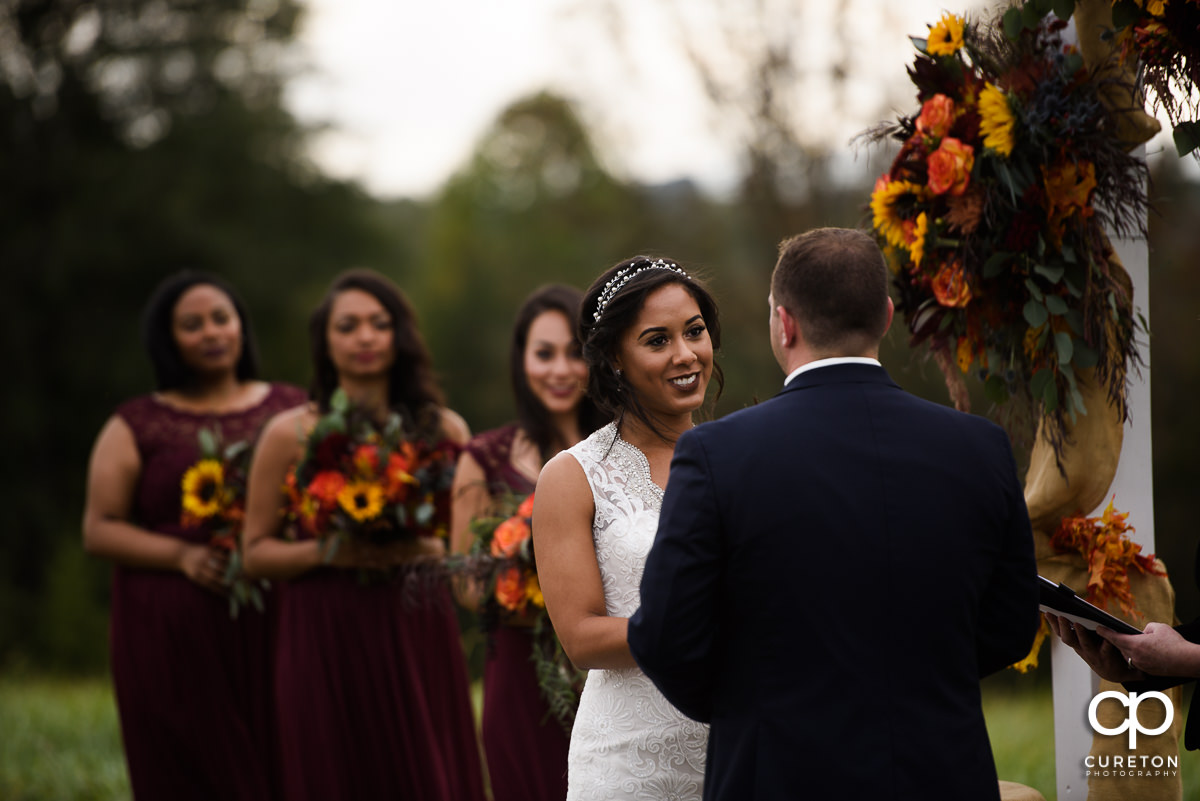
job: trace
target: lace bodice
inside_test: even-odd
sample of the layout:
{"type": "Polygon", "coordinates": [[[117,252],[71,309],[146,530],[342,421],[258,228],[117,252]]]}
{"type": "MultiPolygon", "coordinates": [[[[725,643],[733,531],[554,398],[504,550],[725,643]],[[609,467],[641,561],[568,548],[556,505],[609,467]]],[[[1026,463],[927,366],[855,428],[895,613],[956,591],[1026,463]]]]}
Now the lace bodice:
{"type": "Polygon", "coordinates": [[[613,616],[629,617],[640,605],[639,589],[645,560],[654,540],[664,492],[651,480],[648,461],[639,449],[618,437],[615,424],[609,424],[569,450],[580,463],[591,487],[595,506],[593,536],[604,585],[607,613],[613,616]]]}
{"type": "MultiPolygon", "coordinates": [[[[708,727],[678,713],[638,668],[619,670],[595,670],[589,671],[572,734],[568,764],[568,801],[591,799],[701,799],[708,727]]],[[[618,437],[615,423],[607,425],[568,451],[580,464],[591,488],[594,502],[593,538],[609,616],[628,617],[640,606],[640,585],[645,561],[656,534],[663,492],[651,479],[648,461],[642,451],[618,437]]]]}

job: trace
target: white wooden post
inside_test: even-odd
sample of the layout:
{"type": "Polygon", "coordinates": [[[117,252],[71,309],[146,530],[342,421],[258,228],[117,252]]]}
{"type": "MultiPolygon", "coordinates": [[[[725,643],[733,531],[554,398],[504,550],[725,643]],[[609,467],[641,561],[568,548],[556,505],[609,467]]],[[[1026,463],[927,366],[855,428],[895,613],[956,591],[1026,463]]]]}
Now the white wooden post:
{"type": "MultiPolygon", "coordinates": [[[[1139,350],[1144,364],[1140,376],[1131,373],[1128,390],[1129,420],[1125,424],[1123,445],[1113,483],[1100,506],[1092,515],[1098,515],[1114,496],[1116,509],[1129,513],[1128,523],[1136,529],[1130,538],[1141,545],[1143,554],[1155,552],[1151,434],[1150,345],[1143,334],[1139,339],[1139,350]]],[[[1058,801],[1073,801],[1087,798],[1088,786],[1083,773],[1083,762],[1091,747],[1093,732],[1087,720],[1088,704],[1098,691],[1099,680],[1082,659],[1055,638],[1051,638],[1057,791],[1058,801]]],[[[1133,282],[1135,309],[1150,323],[1149,298],[1148,247],[1144,240],[1113,240],[1113,247],[1133,282]]]]}

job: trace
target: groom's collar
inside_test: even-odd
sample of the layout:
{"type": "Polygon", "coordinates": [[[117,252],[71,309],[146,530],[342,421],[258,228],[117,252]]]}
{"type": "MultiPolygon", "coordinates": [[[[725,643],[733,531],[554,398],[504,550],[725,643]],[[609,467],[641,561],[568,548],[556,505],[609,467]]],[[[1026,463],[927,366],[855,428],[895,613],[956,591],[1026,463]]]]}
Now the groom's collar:
{"type": "Polygon", "coordinates": [[[882,367],[881,363],[877,359],[866,357],[836,357],[832,358],[821,359],[806,363],[790,373],[784,381],[785,387],[801,374],[812,370],[835,365],[848,364],[861,364],[882,367]]]}

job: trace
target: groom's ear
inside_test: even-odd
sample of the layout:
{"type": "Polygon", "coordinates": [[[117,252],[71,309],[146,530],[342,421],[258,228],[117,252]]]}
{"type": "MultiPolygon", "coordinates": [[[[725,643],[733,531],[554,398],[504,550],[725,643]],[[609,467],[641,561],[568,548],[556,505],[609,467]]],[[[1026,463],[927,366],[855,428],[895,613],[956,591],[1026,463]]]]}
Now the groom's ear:
{"type": "Polygon", "coordinates": [[[799,328],[796,320],[783,305],[778,305],[777,311],[780,321],[781,346],[786,349],[794,345],[799,332],[799,328]]]}

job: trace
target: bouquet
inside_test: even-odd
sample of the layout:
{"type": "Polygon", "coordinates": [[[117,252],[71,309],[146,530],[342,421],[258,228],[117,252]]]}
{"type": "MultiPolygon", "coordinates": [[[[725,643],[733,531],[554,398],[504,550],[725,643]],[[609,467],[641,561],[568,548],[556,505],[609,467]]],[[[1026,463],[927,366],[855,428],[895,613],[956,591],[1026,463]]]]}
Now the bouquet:
{"type": "Polygon", "coordinates": [[[238,541],[244,517],[246,479],[252,450],[248,441],[238,441],[223,447],[219,433],[202,428],[198,433],[200,459],[185,472],[182,481],[181,523],[186,527],[202,527],[210,531],[210,545],[228,551],[229,557],[224,579],[229,589],[229,606],[231,617],[237,618],[241,607],[252,604],[260,613],[264,610],[263,590],[270,588],[267,581],[250,579],[244,575],[238,541]]]}
{"type": "Polygon", "coordinates": [[[447,533],[449,498],[457,455],[455,446],[409,435],[399,414],[392,411],[381,424],[352,404],[340,389],[331,398],[331,410],[317,421],[307,441],[303,457],[286,478],[286,517],[304,531],[319,538],[332,537],[325,559],[331,559],[339,543],[354,539],[379,545],[417,537],[444,537],[447,533]]]}
{"type": "Polygon", "coordinates": [[[510,495],[500,500],[497,514],[474,519],[469,526],[475,537],[471,553],[474,573],[484,587],[485,597],[481,611],[484,630],[491,630],[504,614],[533,620],[533,649],[531,655],[540,690],[551,714],[568,732],[573,724],[584,673],[574,668],[562,648],[550,622],[538,579],[532,537],[532,513],[534,497],[532,493],[522,500],[510,495]]]}
{"type": "Polygon", "coordinates": [[[1045,422],[1045,435],[1059,458],[1076,415],[1088,413],[1079,386],[1082,371],[1091,369],[1110,400],[1124,416],[1127,366],[1138,363],[1131,285],[1104,231],[1145,235],[1145,167],[1115,135],[1116,121],[1100,100],[1098,84],[1075,49],[1061,40],[1062,21],[1046,18],[1008,39],[997,25],[978,26],[946,13],[925,39],[912,39],[918,52],[909,74],[916,87],[919,111],[871,131],[873,139],[894,138],[902,145],[889,171],[878,179],[870,201],[874,229],[893,273],[898,302],[914,343],[931,348],[959,408],[966,406],[965,374],[978,376],[989,399],[999,405],[1015,397],[1020,403],[1008,406],[1010,427],[1026,409],[1045,422]]]}
{"type": "Polygon", "coordinates": [[[1200,0],[1112,0],[1112,17],[1116,41],[1124,61],[1133,63],[1140,71],[1144,84],[1152,90],[1155,105],[1164,111],[1173,126],[1173,136],[1178,153],[1182,156],[1195,151],[1200,144],[1200,96],[1196,93],[1200,80],[1200,0]]]}

